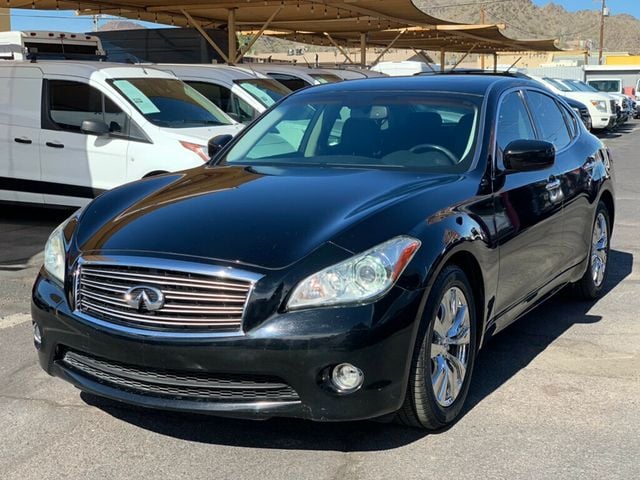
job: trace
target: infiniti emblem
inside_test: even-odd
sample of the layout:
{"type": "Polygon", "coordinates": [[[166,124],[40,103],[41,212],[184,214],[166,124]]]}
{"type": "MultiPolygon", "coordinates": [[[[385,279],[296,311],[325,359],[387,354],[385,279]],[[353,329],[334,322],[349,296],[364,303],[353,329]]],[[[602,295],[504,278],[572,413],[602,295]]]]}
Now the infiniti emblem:
{"type": "Polygon", "coordinates": [[[138,312],[151,311],[156,311],[160,309],[164,306],[165,299],[162,291],[156,288],[148,286],[135,286],[130,288],[125,292],[124,297],[125,302],[132,308],[136,309],[138,312]]]}

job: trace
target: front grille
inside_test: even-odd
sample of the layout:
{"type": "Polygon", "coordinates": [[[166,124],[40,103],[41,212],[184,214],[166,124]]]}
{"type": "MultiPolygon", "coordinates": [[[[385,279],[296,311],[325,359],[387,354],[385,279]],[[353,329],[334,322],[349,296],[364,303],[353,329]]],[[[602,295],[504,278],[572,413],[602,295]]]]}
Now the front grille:
{"type": "Polygon", "coordinates": [[[618,107],[618,106],[615,100],[610,100],[611,112],[616,112],[618,107]]]}
{"type": "Polygon", "coordinates": [[[295,402],[300,400],[297,391],[277,377],[263,376],[200,374],[202,373],[178,373],[169,371],[145,369],[97,358],[72,351],[66,351],[63,356],[61,362],[64,367],[99,383],[129,392],[167,398],[214,402],[232,402],[245,403],[265,401],[274,402],[295,402]]]}
{"type": "Polygon", "coordinates": [[[240,332],[245,306],[253,284],[249,281],[174,270],[155,268],[85,263],[80,266],[77,272],[75,297],[77,310],[92,317],[113,323],[141,328],[165,330],[221,332],[240,332]],[[125,294],[134,287],[149,287],[161,291],[164,298],[164,305],[159,309],[151,312],[145,304],[132,307],[125,299],[125,294]]]}

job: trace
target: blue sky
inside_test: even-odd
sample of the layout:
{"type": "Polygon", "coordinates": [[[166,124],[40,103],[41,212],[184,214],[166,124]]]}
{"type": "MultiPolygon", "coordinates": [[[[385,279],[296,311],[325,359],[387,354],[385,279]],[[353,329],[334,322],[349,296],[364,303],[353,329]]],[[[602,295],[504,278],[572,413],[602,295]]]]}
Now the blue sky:
{"type": "MultiPolygon", "coordinates": [[[[91,17],[78,16],[72,11],[45,11],[25,9],[12,9],[12,30],[34,30],[51,29],[63,31],[80,32],[92,31],[91,17]]],[[[573,11],[584,9],[598,10],[600,6],[600,0],[556,0],[552,2],[548,0],[532,0],[538,5],[544,5],[550,3],[555,3],[561,5],[567,9],[573,11]]],[[[607,0],[607,4],[613,14],[627,13],[640,18],[640,0],[607,0]]],[[[145,24],[149,26],[154,24],[145,24]]]]}

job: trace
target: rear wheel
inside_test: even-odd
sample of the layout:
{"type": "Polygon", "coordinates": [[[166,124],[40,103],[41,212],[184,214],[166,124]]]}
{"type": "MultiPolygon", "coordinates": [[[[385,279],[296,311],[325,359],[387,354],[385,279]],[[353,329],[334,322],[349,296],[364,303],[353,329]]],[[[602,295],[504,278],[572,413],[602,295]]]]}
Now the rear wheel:
{"type": "Polygon", "coordinates": [[[411,372],[404,405],[398,413],[397,417],[400,422],[410,426],[432,430],[440,429],[456,421],[462,410],[467,395],[476,353],[476,314],[473,293],[466,274],[458,266],[447,266],[438,276],[431,291],[427,304],[425,315],[413,357],[411,372]]]}
{"type": "Polygon", "coordinates": [[[584,299],[591,300],[598,298],[602,291],[608,274],[608,266],[610,243],[610,220],[609,213],[604,203],[600,202],[597,208],[596,215],[592,229],[591,244],[589,255],[588,268],[581,280],[575,284],[575,289],[579,297],[584,299]]]}

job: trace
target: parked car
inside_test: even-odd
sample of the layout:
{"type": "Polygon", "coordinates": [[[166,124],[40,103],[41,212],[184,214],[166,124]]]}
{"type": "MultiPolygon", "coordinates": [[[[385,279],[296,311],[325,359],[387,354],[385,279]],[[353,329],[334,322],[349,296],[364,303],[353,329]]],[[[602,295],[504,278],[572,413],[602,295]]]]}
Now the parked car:
{"type": "Polygon", "coordinates": [[[431,66],[424,62],[418,61],[387,61],[383,62],[380,62],[371,67],[371,71],[378,72],[390,76],[409,76],[424,73],[429,73],[438,72],[440,69],[440,65],[435,64],[431,66]]]}
{"type": "Polygon", "coordinates": [[[601,295],[608,273],[609,245],[615,214],[611,158],[603,142],[588,133],[574,112],[547,90],[532,81],[494,75],[438,76],[356,80],[306,89],[287,97],[233,140],[226,136],[211,140],[212,162],[199,168],[150,178],[105,193],[56,229],[46,244],[44,265],[33,288],[34,340],[42,368],[92,394],[146,407],[256,418],[288,416],[324,421],[364,419],[396,413],[402,423],[432,430],[451,424],[461,415],[479,348],[492,336],[568,284],[586,299],[601,295]],[[281,132],[304,120],[305,132],[293,145],[281,132]]]}
{"type": "Polygon", "coordinates": [[[155,68],[172,73],[199,92],[215,104],[234,120],[246,124],[252,121],[278,101],[292,92],[279,82],[258,72],[251,73],[241,68],[225,65],[212,65],[156,64],[155,68]]]}
{"type": "Polygon", "coordinates": [[[247,63],[239,66],[249,72],[262,73],[276,80],[292,91],[295,91],[308,86],[342,81],[341,77],[331,72],[322,69],[298,66],[268,63],[247,63]]]}
{"type": "Polygon", "coordinates": [[[576,113],[580,118],[588,131],[591,131],[593,128],[591,116],[588,107],[583,103],[568,97],[561,97],[576,113]]]}
{"type": "Polygon", "coordinates": [[[546,77],[528,76],[541,83],[555,93],[563,97],[573,99],[582,103],[587,106],[591,118],[592,128],[598,130],[609,129],[615,127],[620,120],[616,108],[616,101],[608,95],[593,91],[586,91],[575,86],[562,81],[561,79],[557,79],[546,77]]]}
{"type": "Polygon", "coordinates": [[[369,69],[352,66],[342,66],[344,67],[337,68],[323,67],[323,69],[339,77],[343,80],[350,80],[357,79],[382,77],[386,77],[387,75],[369,69]]]}
{"type": "Polygon", "coordinates": [[[606,93],[615,98],[624,118],[622,123],[635,115],[635,109],[633,105],[634,99],[623,94],[622,79],[601,78],[589,78],[586,83],[589,86],[600,92],[606,93]]]}
{"type": "Polygon", "coordinates": [[[242,127],[196,91],[170,74],[147,67],[91,62],[50,61],[37,63],[9,61],[0,64],[0,200],[50,205],[81,206],[102,192],[131,181],[151,175],[199,166],[208,160],[206,146],[209,138],[222,134],[237,134],[242,127]]]}

